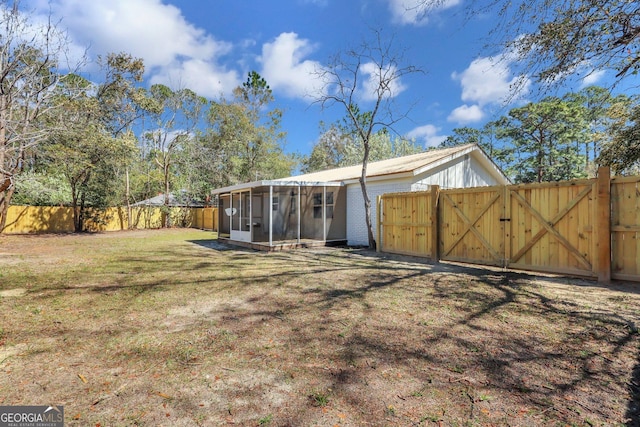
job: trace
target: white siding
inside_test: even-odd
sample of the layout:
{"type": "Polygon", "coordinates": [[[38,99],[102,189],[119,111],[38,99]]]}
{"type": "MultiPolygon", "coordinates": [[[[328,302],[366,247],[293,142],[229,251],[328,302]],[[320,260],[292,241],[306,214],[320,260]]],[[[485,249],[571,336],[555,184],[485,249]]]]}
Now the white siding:
{"type": "Polygon", "coordinates": [[[477,161],[473,155],[466,155],[442,165],[419,176],[417,181],[412,184],[411,191],[426,191],[430,185],[438,185],[443,189],[464,188],[499,185],[497,179],[477,161]]]}
{"type": "MultiPolygon", "coordinates": [[[[365,216],[364,203],[360,183],[347,185],[347,239],[349,245],[368,245],[368,236],[365,216]]],[[[411,184],[409,180],[397,181],[368,182],[367,186],[367,190],[371,203],[371,218],[373,226],[374,236],[376,232],[377,207],[376,202],[377,196],[388,193],[403,192],[411,191],[411,184]]]]}
{"type": "MultiPolygon", "coordinates": [[[[371,217],[375,235],[376,230],[375,226],[377,217],[376,204],[376,196],[388,193],[415,191],[427,191],[431,185],[438,185],[443,189],[476,187],[497,185],[501,184],[493,174],[471,153],[454,159],[412,178],[389,180],[379,180],[369,181],[367,186],[371,204],[371,217]]],[[[347,185],[347,239],[349,245],[368,245],[368,240],[364,210],[364,204],[359,183],[347,185]]]]}

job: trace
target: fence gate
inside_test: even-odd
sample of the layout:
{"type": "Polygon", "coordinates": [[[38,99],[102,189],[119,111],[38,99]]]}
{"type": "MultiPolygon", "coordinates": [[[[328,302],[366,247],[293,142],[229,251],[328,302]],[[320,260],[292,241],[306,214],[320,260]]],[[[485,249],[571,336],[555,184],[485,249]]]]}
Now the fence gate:
{"type": "Polygon", "coordinates": [[[596,253],[594,233],[595,209],[597,188],[595,179],[564,182],[507,186],[507,205],[506,214],[510,224],[506,258],[510,267],[524,269],[558,273],[566,273],[584,276],[595,276],[594,257],[596,253]]]}
{"type": "Polygon", "coordinates": [[[505,266],[505,187],[501,186],[454,190],[444,190],[440,192],[439,208],[440,212],[440,258],[444,260],[457,261],[488,265],[505,266]]]}
{"type": "Polygon", "coordinates": [[[438,186],[433,186],[431,192],[420,192],[389,194],[385,194],[378,199],[378,210],[381,214],[377,234],[382,236],[381,243],[381,250],[385,252],[429,257],[434,258],[436,254],[434,250],[437,246],[437,214],[436,207],[438,195],[438,186]]]}

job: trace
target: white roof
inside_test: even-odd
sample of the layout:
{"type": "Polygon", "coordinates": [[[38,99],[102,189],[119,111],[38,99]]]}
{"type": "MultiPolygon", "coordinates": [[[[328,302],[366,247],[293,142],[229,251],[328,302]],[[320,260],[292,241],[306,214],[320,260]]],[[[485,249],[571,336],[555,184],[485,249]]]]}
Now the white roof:
{"type": "MultiPolygon", "coordinates": [[[[466,144],[450,148],[436,149],[412,155],[368,163],[367,168],[367,178],[374,177],[398,174],[406,174],[417,175],[437,165],[475,150],[479,150],[475,144],[466,144]]],[[[362,164],[334,169],[333,169],[279,179],[279,181],[347,181],[356,180],[360,178],[362,171],[362,164]]]]}
{"type": "Polygon", "coordinates": [[[344,186],[344,183],[340,182],[321,182],[303,181],[291,180],[291,178],[284,178],[286,179],[256,181],[233,185],[212,190],[212,194],[218,194],[246,190],[253,188],[275,186],[296,186],[319,187],[331,187],[344,186]]]}
{"type": "MultiPolygon", "coordinates": [[[[476,144],[466,144],[449,148],[435,149],[412,155],[368,163],[367,168],[367,178],[388,176],[393,175],[415,176],[458,157],[471,153],[477,154],[480,161],[484,163],[487,168],[494,171],[499,180],[508,185],[508,180],[499,169],[476,144]]],[[[356,181],[360,178],[362,171],[362,164],[316,172],[268,181],[260,181],[235,185],[214,190],[213,194],[267,185],[305,185],[309,186],[327,185],[331,186],[340,185],[350,181],[356,181]]]]}

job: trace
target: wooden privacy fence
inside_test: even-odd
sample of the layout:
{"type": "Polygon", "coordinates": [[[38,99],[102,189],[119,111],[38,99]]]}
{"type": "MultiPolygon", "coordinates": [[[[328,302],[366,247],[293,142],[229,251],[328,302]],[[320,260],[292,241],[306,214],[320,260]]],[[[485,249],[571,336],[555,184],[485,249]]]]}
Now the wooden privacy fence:
{"type": "Polygon", "coordinates": [[[386,194],[378,198],[378,222],[379,250],[386,252],[423,256],[438,260],[446,260],[538,271],[593,277],[606,282],[611,278],[640,281],[640,177],[609,178],[608,168],[602,168],[597,179],[550,183],[443,190],[434,185],[431,192],[386,194]]]}
{"type": "Polygon", "coordinates": [[[441,240],[438,248],[439,259],[470,262],[479,264],[502,265],[505,259],[504,242],[504,187],[488,187],[484,188],[461,190],[445,190],[440,193],[439,208],[441,227],[438,231],[441,240]]]}
{"type": "Polygon", "coordinates": [[[383,243],[383,251],[403,254],[424,256],[432,258],[438,257],[434,250],[437,246],[437,203],[438,191],[431,192],[419,192],[387,194],[380,196],[383,202],[378,201],[379,211],[383,214],[378,216],[377,233],[383,243]]]}
{"type": "Polygon", "coordinates": [[[205,230],[211,230],[218,231],[218,221],[217,208],[210,208],[192,208],[192,227],[205,230]]]}
{"type": "MultiPolygon", "coordinates": [[[[6,226],[1,232],[8,234],[63,233],[74,233],[73,208],[65,207],[9,206],[6,226]]],[[[115,207],[104,209],[90,209],[85,216],[85,229],[89,231],[116,231],[130,229],[145,229],[160,228],[162,224],[162,209],[158,207],[135,207],[130,209],[131,219],[126,207],[115,207]]],[[[169,210],[172,225],[205,229],[217,229],[217,208],[175,208],[169,210]]]]}
{"type": "Polygon", "coordinates": [[[613,178],[611,184],[611,226],[612,278],[624,280],[639,280],[640,274],[640,176],[620,177],[613,178]]]}

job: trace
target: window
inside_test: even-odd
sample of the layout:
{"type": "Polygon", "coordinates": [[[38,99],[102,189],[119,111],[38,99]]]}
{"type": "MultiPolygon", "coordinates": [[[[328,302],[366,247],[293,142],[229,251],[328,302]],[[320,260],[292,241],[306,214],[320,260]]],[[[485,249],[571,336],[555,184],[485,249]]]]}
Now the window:
{"type": "Polygon", "coordinates": [[[278,195],[274,195],[273,197],[272,195],[272,211],[278,211],[279,205],[279,197],[278,195]]]}
{"type": "Polygon", "coordinates": [[[290,211],[289,209],[290,215],[293,215],[297,213],[297,199],[295,191],[291,191],[290,194],[290,211]]]}
{"type": "Polygon", "coordinates": [[[326,218],[328,219],[332,219],[333,217],[333,206],[326,206],[326,218]]]}
{"type": "MultiPolygon", "coordinates": [[[[315,219],[322,219],[322,209],[323,193],[313,193],[313,215],[315,219]]],[[[326,192],[325,206],[326,208],[326,218],[329,219],[333,218],[334,212],[334,196],[333,192],[326,192]]]]}
{"type": "Polygon", "coordinates": [[[322,198],[323,194],[321,193],[314,193],[313,196],[313,215],[314,219],[321,219],[322,217],[322,198]]]}
{"type": "Polygon", "coordinates": [[[240,227],[242,231],[250,231],[251,224],[250,211],[251,213],[250,200],[250,194],[249,190],[244,192],[240,193],[241,197],[240,209],[241,215],[240,221],[241,221],[240,227]]]}
{"type": "Polygon", "coordinates": [[[232,200],[231,219],[231,226],[232,230],[239,231],[240,229],[240,193],[232,193],[231,196],[232,200]]]}
{"type": "Polygon", "coordinates": [[[332,219],[334,215],[334,196],[333,192],[327,192],[326,195],[326,218],[328,219],[332,219]]]}
{"type": "Polygon", "coordinates": [[[327,192],[326,195],[326,204],[329,205],[333,205],[334,203],[334,201],[333,192],[327,192]]]}

